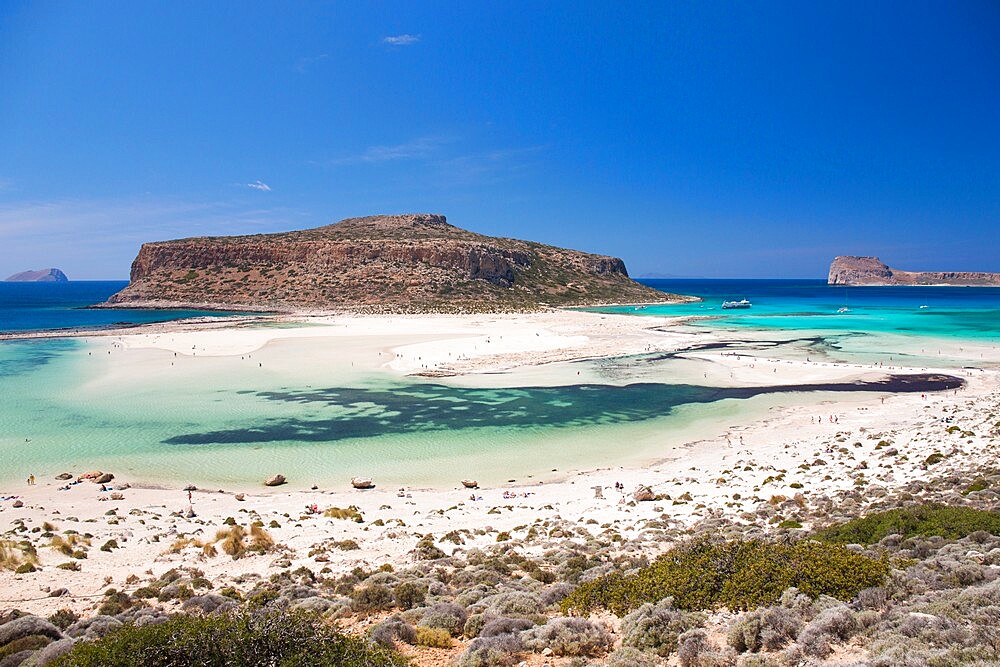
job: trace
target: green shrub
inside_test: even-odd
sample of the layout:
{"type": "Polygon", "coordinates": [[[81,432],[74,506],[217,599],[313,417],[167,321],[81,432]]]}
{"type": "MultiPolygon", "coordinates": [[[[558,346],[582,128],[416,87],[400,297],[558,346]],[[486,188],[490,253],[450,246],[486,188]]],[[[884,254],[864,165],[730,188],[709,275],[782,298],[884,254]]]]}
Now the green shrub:
{"type": "Polygon", "coordinates": [[[450,648],[452,644],[451,634],[445,629],[422,626],[415,627],[415,642],[417,645],[438,648],[450,648]]]}
{"type": "Polygon", "coordinates": [[[357,611],[361,612],[365,612],[391,609],[394,604],[394,597],[391,590],[386,586],[379,584],[371,584],[358,589],[351,594],[353,608],[357,611]]]}
{"type": "Polygon", "coordinates": [[[358,507],[351,504],[348,508],[330,507],[323,512],[323,517],[354,521],[357,523],[363,523],[364,519],[358,507]]]}
{"type": "Polygon", "coordinates": [[[79,620],[79,616],[73,611],[67,608],[62,608],[48,617],[48,620],[54,625],[63,630],[79,620]]]}
{"type": "Polygon", "coordinates": [[[874,544],[889,535],[898,534],[906,538],[917,536],[938,536],[948,539],[959,539],[980,530],[1000,536],[1000,513],[964,507],[954,507],[931,503],[922,505],[897,509],[876,513],[819,531],[814,534],[815,539],[830,543],[849,544],[874,544]]]}
{"type": "Polygon", "coordinates": [[[581,585],[560,604],[564,612],[573,609],[586,612],[603,607],[621,616],[645,603],[654,603],[671,596],[676,608],[690,610],[715,609],[721,607],[733,609],[750,609],[775,602],[786,589],[793,586],[813,598],[824,595],[844,600],[852,599],[860,590],[881,584],[891,569],[887,560],[876,560],[850,551],[842,546],[803,541],[790,545],[757,540],[745,541],[738,540],[719,544],[702,541],[682,544],[632,575],[613,573],[581,585]]]}
{"type": "Polygon", "coordinates": [[[587,619],[570,617],[561,617],[550,620],[547,624],[522,632],[521,638],[526,648],[540,653],[548,647],[556,656],[595,656],[606,652],[613,646],[613,638],[604,628],[591,622],[587,619]]]}
{"type": "Polygon", "coordinates": [[[343,635],[308,614],[281,612],[259,613],[240,613],[197,617],[184,615],[175,616],[163,623],[142,626],[126,625],[93,642],[80,642],[66,655],[53,663],[54,667],[176,667],[182,665],[193,667],[279,665],[310,667],[401,666],[406,664],[405,660],[393,652],[361,640],[343,635]]]}
{"type": "Polygon", "coordinates": [[[411,582],[405,582],[396,586],[393,592],[396,604],[400,608],[404,610],[409,609],[423,605],[426,597],[427,590],[426,586],[411,582]]]}

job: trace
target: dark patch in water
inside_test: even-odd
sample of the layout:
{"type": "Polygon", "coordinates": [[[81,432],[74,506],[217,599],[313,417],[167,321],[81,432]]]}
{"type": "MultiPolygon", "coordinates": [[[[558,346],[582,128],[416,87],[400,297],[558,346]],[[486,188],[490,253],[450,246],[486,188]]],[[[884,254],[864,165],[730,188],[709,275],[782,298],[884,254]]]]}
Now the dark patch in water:
{"type": "Polygon", "coordinates": [[[389,389],[351,388],[328,388],[303,391],[259,392],[259,396],[268,400],[329,408],[329,416],[317,419],[269,419],[255,426],[173,436],[163,442],[182,445],[277,442],[281,441],[324,442],[389,434],[441,431],[478,427],[509,428],[565,427],[636,422],[666,415],[679,405],[713,402],[728,399],[745,399],[764,394],[812,392],[930,392],[961,387],[965,381],[953,376],[933,374],[892,375],[873,381],[729,388],[653,383],[638,383],[623,386],[588,384],[554,387],[532,387],[501,389],[474,389],[434,385],[407,385],[389,389]]]}
{"type": "Polygon", "coordinates": [[[41,339],[37,340],[28,340],[6,341],[0,344],[6,346],[5,352],[12,352],[11,358],[0,358],[0,376],[12,376],[25,374],[49,363],[57,357],[78,347],[78,343],[74,340],[60,339],[41,339]]]}

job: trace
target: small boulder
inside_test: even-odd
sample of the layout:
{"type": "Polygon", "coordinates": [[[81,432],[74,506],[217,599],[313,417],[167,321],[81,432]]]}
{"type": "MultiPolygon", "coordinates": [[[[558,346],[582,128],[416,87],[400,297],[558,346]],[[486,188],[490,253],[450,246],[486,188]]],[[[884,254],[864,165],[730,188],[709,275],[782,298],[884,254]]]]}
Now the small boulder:
{"type": "Polygon", "coordinates": [[[62,481],[64,481],[69,480],[73,478],[73,474],[66,472],[56,475],[55,479],[62,481]]]}
{"type": "Polygon", "coordinates": [[[63,639],[63,634],[60,629],[45,619],[35,616],[23,616],[0,626],[0,646],[4,646],[16,640],[33,635],[39,635],[55,639],[63,639]]]}
{"type": "Polygon", "coordinates": [[[106,484],[110,482],[114,479],[114,475],[111,473],[103,473],[97,477],[93,479],[93,482],[99,484],[106,484]]]}
{"type": "Polygon", "coordinates": [[[238,493],[234,495],[236,500],[241,502],[245,500],[245,494],[243,493],[238,493]]]}
{"type": "Polygon", "coordinates": [[[90,640],[102,637],[108,633],[122,626],[122,622],[111,616],[103,615],[99,615],[90,618],[78,621],[67,628],[66,634],[74,638],[81,638],[90,640]]]}
{"type": "Polygon", "coordinates": [[[354,477],[351,481],[352,486],[356,489],[371,489],[375,487],[374,481],[370,478],[354,477]]]}
{"type": "Polygon", "coordinates": [[[286,477],[280,474],[275,474],[265,480],[264,483],[267,486],[278,486],[282,485],[286,483],[286,477]]]}
{"type": "Polygon", "coordinates": [[[653,501],[657,498],[651,487],[644,485],[640,485],[632,492],[632,497],[636,502],[649,501],[653,501]]]}
{"type": "Polygon", "coordinates": [[[12,507],[17,508],[22,508],[24,505],[23,501],[19,499],[18,499],[13,502],[12,507]]]}
{"type": "Polygon", "coordinates": [[[55,641],[37,652],[22,664],[22,667],[43,667],[55,661],[72,650],[74,643],[73,639],[66,638],[55,641]]]}

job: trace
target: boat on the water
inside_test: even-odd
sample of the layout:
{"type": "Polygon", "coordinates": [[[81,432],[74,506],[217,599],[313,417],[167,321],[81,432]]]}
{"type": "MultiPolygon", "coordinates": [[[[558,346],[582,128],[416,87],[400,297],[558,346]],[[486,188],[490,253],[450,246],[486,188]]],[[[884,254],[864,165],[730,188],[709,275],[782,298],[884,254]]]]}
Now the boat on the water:
{"type": "Polygon", "coordinates": [[[847,313],[851,310],[845,306],[840,308],[836,311],[839,314],[847,313]]]}
{"type": "Polygon", "coordinates": [[[751,302],[744,298],[739,301],[724,301],[721,307],[724,309],[747,309],[753,306],[751,302]]]}

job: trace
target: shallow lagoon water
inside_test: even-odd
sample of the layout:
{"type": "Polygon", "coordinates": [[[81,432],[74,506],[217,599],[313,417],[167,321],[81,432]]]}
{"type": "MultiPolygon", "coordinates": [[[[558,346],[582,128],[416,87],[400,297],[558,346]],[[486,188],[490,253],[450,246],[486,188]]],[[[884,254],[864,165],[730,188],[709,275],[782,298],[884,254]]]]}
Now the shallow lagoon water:
{"type": "MultiPolygon", "coordinates": [[[[719,436],[731,425],[764,416],[773,407],[817,402],[824,396],[796,394],[788,389],[742,394],[699,385],[689,361],[668,356],[553,365],[519,374],[462,377],[449,380],[397,377],[376,370],[397,339],[357,341],[349,338],[325,341],[290,340],[275,342],[252,354],[222,357],[178,355],[161,350],[120,350],[111,339],[53,339],[0,343],[0,457],[0,482],[99,467],[128,474],[130,478],[156,483],[255,484],[274,471],[286,474],[295,486],[320,485],[341,486],[354,475],[373,475],[382,485],[447,486],[466,476],[488,483],[553,477],[574,469],[642,463],[676,455],[683,444],[719,436]]],[[[712,289],[728,298],[751,298],[755,308],[697,322],[696,327],[722,328],[777,357],[817,357],[870,363],[885,359],[889,351],[908,365],[959,368],[997,344],[999,290],[957,296],[934,287],[929,294],[910,293],[889,301],[852,304],[850,317],[825,312],[839,303],[826,287],[774,285],[755,291],[754,281],[741,281],[740,289],[713,283],[712,289]],[[781,293],[802,293],[780,302],[781,293]],[[911,307],[927,299],[929,308],[911,307]]],[[[635,314],[705,314],[710,302],[650,308],[635,314]]]]}

